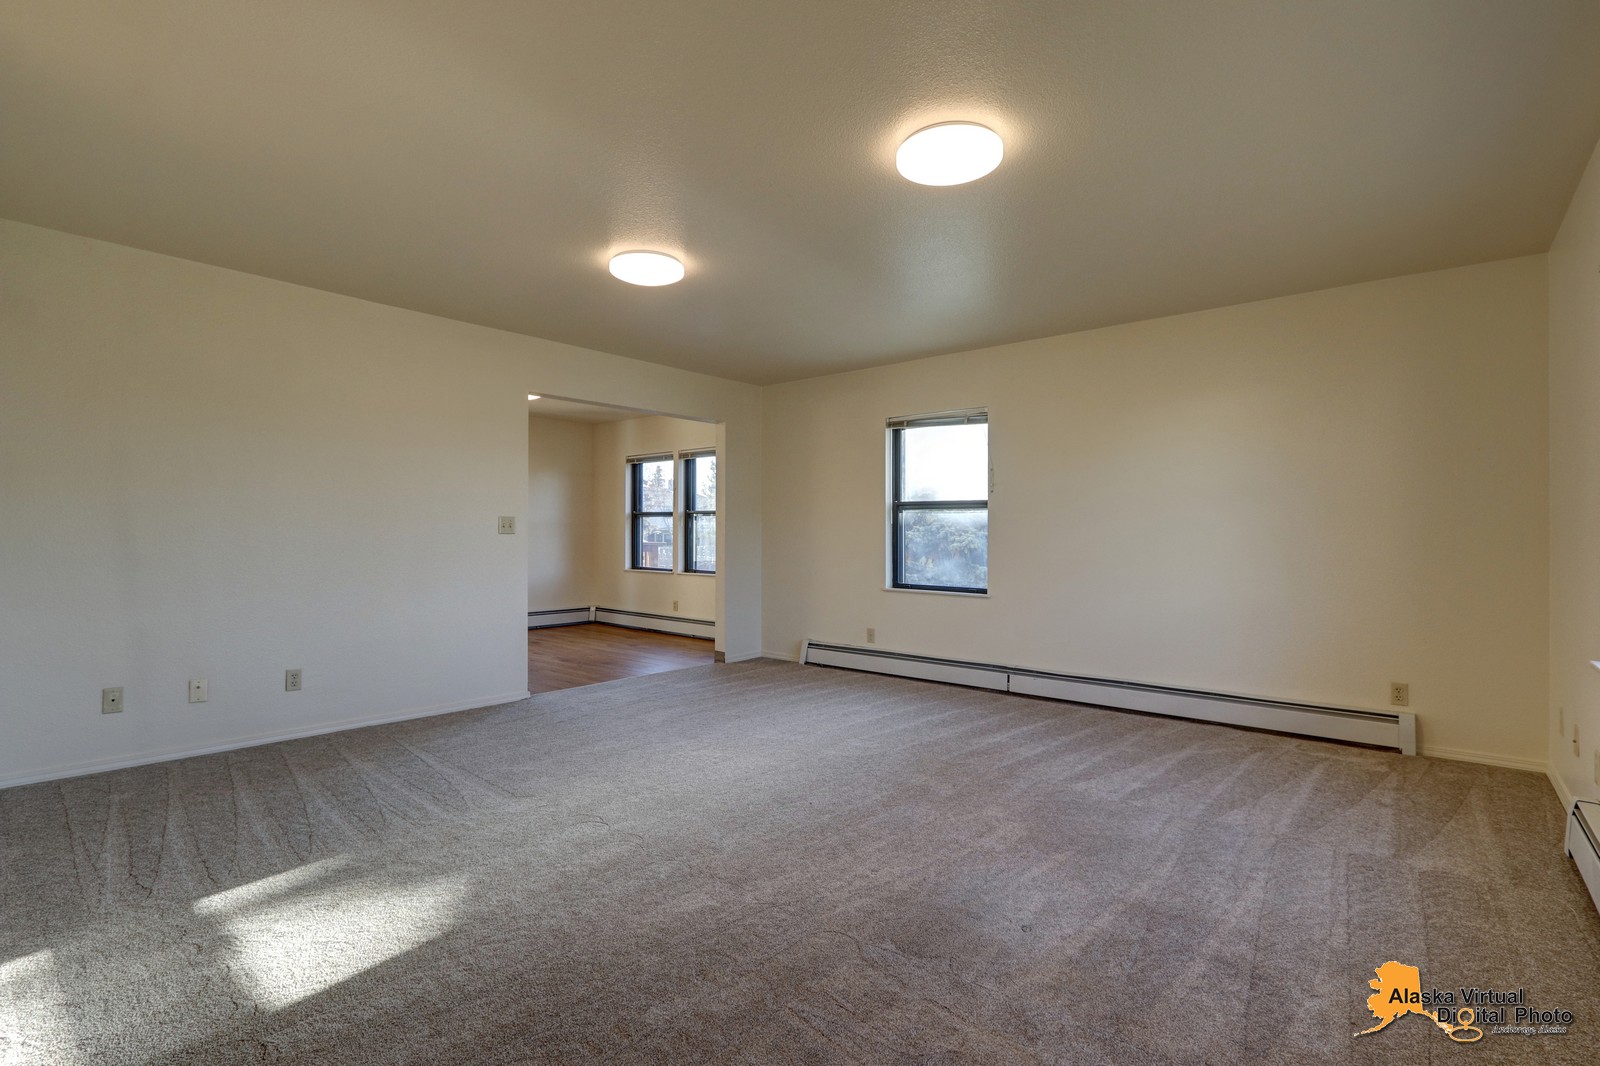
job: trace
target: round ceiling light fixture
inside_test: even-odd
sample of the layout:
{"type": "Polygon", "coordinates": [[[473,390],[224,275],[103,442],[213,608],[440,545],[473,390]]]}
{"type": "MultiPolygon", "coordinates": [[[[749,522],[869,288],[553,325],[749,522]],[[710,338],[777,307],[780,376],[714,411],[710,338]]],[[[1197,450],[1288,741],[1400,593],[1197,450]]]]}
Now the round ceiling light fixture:
{"type": "Polygon", "coordinates": [[[902,176],[915,183],[931,186],[950,186],[970,182],[991,173],[1001,163],[1004,153],[1003,141],[993,130],[976,123],[957,121],[937,124],[915,132],[902,143],[896,153],[896,166],[902,176]]]}
{"type": "Polygon", "coordinates": [[[540,399],[542,397],[538,394],[528,394],[528,401],[535,401],[540,399]]]}
{"type": "Polygon", "coordinates": [[[609,270],[612,275],[622,281],[641,286],[661,286],[676,283],[685,276],[684,264],[672,256],[662,253],[650,251],[630,251],[614,255],[609,262],[609,270]]]}

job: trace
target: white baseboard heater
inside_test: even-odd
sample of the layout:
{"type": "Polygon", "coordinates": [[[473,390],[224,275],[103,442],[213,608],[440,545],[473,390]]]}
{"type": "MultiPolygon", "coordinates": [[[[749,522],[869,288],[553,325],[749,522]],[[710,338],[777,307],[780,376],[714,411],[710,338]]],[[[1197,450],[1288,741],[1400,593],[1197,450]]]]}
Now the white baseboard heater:
{"type": "Polygon", "coordinates": [[[528,629],[534,629],[588,623],[593,621],[593,608],[587,606],[576,608],[543,610],[528,612],[528,629]]]}
{"type": "Polygon", "coordinates": [[[1577,867],[1597,908],[1600,908],[1600,803],[1588,801],[1576,801],[1569,815],[1566,838],[1566,851],[1577,867]]]}
{"type": "Polygon", "coordinates": [[[1415,714],[1407,712],[1387,712],[1340,707],[1060,673],[894,652],[873,648],[808,641],[803,646],[801,662],[948,683],[1086,704],[1391,748],[1411,756],[1417,753],[1415,714]]]}
{"type": "Polygon", "coordinates": [[[527,628],[531,630],[596,622],[622,627],[714,639],[715,625],[714,621],[591,606],[573,608],[545,610],[528,612],[527,628]]]}
{"type": "Polygon", "coordinates": [[[594,607],[594,621],[617,626],[711,639],[715,637],[715,622],[708,620],[687,618],[676,615],[663,615],[598,607],[594,607]]]}

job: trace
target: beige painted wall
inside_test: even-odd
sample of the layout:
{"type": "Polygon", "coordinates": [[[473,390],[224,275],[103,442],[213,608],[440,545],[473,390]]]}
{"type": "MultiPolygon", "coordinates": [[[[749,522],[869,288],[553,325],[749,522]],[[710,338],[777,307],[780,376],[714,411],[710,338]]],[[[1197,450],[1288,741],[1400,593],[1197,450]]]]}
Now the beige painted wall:
{"type": "Polygon", "coordinates": [[[528,516],[526,534],[528,553],[528,611],[536,611],[588,606],[593,603],[592,576],[594,553],[594,488],[593,431],[589,423],[530,415],[528,419],[528,516]]]}
{"type": "MultiPolygon", "coordinates": [[[[593,556],[592,586],[597,606],[714,621],[719,617],[715,576],[635,571],[627,568],[626,461],[629,456],[717,448],[717,426],[706,423],[666,417],[650,417],[594,424],[594,512],[595,550],[593,556]]],[[[719,517],[719,545],[725,524],[719,517]]]]}
{"type": "Polygon", "coordinates": [[[1566,798],[1600,798],[1596,760],[1600,747],[1600,673],[1589,662],[1600,658],[1600,152],[1597,148],[1549,255],[1550,412],[1552,521],[1551,525],[1550,720],[1548,729],[1552,775],[1567,792],[1566,798]]]}
{"type": "Polygon", "coordinates": [[[731,533],[723,541],[719,646],[734,660],[760,651],[760,402],[757,388],[366,302],[17,223],[0,222],[0,702],[0,785],[514,697],[525,690],[526,540],[496,534],[496,515],[515,514],[526,529],[528,391],[669,412],[726,423],[721,490],[731,533]],[[101,687],[126,687],[125,713],[100,715],[101,687]],[[210,703],[186,703],[187,679],[209,678],[210,703]],[[305,691],[285,694],[283,670],[304,669],[305,691]]]}
{"type": "MultiPolygon", "coordinates": [[[[791,657],[804,637],[859,642],[870,624],[884,647],[1376,707],[1389,680],[1410,681],[1427,749],[1537,764],[1548,758],[1546,708],[1573,703],[1585,738],[1600,738],[1594,685],[1582,665],[1596,637],[1595,472],[1595,178],[1592,170],[1558,243],[1546,317],[1544,256],[1406,278],[775,387],[767,390],[418,314],[15,223],[0,223],[0,747],[0,784],[503,698],[521,692],[527,541],[493,534],[495,514],[527,515],[527,391],[700,417],[720,452],[721,572],[716,580],[623,574],[619,557],[594,601],[662,613],[664,581],[694,582],[678,613],[723,619],[719,645],[735,660],[767,649],[791,657]],[[993,596],[979,601],[883,591],[883,418],[977,404],[991,409],[995,468],[993,596]],[[98,714],[100,687],[128,688],[124,715],[98,714]],[[187,677],[209,677],[211,702],[186,704],[187,677]],[[306,669],[305,692],[281,692],[287,666],[306,669]],[[1545,328],[1555,331],[1556,367],[1546,387],[1545,328]],[[1553,537],[1547,510],[1547,469],[1557,483],[1553,537]]],[[[1575,789],[1590,771],[1580,762],[1562,770],[1575,789]]],[[[646,447],[618,443],[605,462],[646,447]]]]}
{"type": "Polygon", "coordinates": [[[1547,507],[1545,262],[1541,256],[1373,283],[782,385],[765,389],[764,629],[768,654],[794,658],[804,638],[863,644],[869,625],[886,649],[1355,706],[1386,707],[1389,681],[1409,682],[1425,749],[1540,767],[1546,760],[1547,507]],[[884,591],[885,418],[974,406],[989,408],[993,478],[989,598],[884,591]]]}

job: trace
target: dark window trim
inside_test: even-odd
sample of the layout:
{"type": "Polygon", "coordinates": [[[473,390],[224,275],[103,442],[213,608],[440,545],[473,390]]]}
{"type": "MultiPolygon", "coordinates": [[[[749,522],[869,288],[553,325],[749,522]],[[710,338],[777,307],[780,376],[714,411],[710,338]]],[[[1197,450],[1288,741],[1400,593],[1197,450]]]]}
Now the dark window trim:
{"type": "Polygon", "coordinates": [[[683,572],[687,573],[707,575],[716,573],[715,564],[710,568],[700,568],[695,565],[694,518],[698,516],[708,516],[715,519],[717,515],[715,507],[709,510],[698,510],[690,509],[695,497],[695,488],[693,464],[704,458],[716,458],[716,451],[686,453],[681,457],[684,500],[683,572]]]}
{"type": "MultiPolygon", "coordinates": [[[[675,565],[660,567],[643,565],[643,519],[665,517],[671,522],[674,518],[674,511],[644,511],[639,509],[643,496],[643,468],[646,463],[669,461],[674,458],[670,455],[629,458],[629,503],[630,525],[629,569],[651,572],[666,573],[674,572],[675,565]]],[[[674,555],[677,546],[674,542],[674,555]]]]}
{"type": "Polygon", "coordinates": [[[894,589],[988,595],[988,585],[972,587],[925,584],[907,582],[903,575],[901,516],[908,511],[975,510],[989,511],[989,499],[957,501],[902,501],[903,483],[903,435],[906,430],[933,426],[987,423],[987,412],[965,412],[950,416],[930,416],[924,419],[892,419],[888,424],[891,437],[891,486],[889,539],[891,556],[890,587],[894,589]]]}

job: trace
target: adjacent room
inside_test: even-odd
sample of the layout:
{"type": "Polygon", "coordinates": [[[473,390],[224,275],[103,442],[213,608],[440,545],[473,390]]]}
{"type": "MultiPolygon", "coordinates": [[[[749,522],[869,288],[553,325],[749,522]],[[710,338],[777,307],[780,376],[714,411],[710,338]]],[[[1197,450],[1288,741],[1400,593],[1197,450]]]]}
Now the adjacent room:
{"type": "Polygon", "coordinates": [[[716,426],[705,423],[529,394],[529,483],[527,504],[529,693],[546,692],[713,662],[716,607],[716,426]]]}
{"type": "Polygon", "coordinates": [[[502,3],[18,0],[0,26],[0,1063],[75,1066],[262,1063],[1193,1064],[1600,1061],[1600,8],[1600,0],[1090,0],[502,3]]]}

